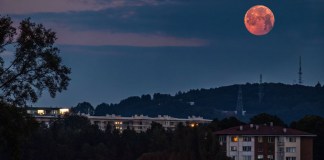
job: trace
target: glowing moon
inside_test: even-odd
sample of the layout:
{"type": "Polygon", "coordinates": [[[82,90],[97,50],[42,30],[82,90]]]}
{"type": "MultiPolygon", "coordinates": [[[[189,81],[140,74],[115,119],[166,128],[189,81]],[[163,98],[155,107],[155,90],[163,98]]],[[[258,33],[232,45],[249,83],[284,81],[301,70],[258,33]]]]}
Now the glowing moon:
{"type": "Polygon", "coordinates": [[[244,18],[244,22],[246,27],[249,32],[255,35],[264,35],[270,32],[274,26],[274,24],[275,20],[274,15],[271,10],[267,7],[262,5],[258,5],[251,7],[246,13],[244,18]]]}

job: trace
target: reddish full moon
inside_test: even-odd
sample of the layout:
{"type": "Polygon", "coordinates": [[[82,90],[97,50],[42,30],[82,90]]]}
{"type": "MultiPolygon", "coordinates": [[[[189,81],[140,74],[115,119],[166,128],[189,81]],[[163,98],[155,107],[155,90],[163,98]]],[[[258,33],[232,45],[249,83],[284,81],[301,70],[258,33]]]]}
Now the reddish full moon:
{"type": "Polygon", "coordinates": [[[258,5],[251,7],[246,13],[244,18],[244,22],[247,29],[251,34],[258,35],[258,36],[267,34],[271,31],[274,26],[274,24],[275,20],[274,15],[271,10],[267,7],[262,5],[258,5]]]}

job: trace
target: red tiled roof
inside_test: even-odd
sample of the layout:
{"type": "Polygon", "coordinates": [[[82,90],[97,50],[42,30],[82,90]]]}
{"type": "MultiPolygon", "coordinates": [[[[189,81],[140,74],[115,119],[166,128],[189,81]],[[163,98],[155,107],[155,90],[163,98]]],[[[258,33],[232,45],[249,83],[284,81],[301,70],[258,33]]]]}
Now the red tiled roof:
{"type": "Polygon", "coordinates": [[[238,126],[215,132],[215,134],[220,135],[279,135],[306,136],[316,136],[316,135],[298,130],[289,128],[286,128],[278,126],[272,126],[258,125],[254,125],[251,127],[252,125],[241,125],[243,126],[238,126]],[[242,127],[242,131],[241,129],[242,127]]]}

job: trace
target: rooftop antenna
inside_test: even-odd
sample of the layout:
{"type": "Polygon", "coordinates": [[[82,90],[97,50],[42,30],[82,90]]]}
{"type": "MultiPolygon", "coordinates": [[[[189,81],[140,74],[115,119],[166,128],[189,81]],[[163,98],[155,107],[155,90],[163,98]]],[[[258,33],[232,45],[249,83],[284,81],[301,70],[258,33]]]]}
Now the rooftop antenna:
{"type": "Polygon", "coordinates": [[[298,71],[299,79],[299,85],[302,85],[303,81],[302,83],[302,64],[301,55],[299,58],[299,73],[298,71]]]}
{"type": "Polygon", "coordinates": [[[259,94],[259,103],[261,103],[264,95],[263,88],[262,74],[260,74],[259,87],[259,91],[258,96],[259,94]]]}

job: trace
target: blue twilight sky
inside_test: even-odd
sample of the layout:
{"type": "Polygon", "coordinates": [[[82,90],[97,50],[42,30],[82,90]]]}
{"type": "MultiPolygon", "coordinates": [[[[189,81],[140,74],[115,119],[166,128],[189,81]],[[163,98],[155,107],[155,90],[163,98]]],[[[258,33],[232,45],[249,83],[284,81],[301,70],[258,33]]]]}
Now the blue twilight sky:
{"type": "MultiPolygon", "coordinates": [[[[189,89],[210,88],[246,82],[254,83],[259,81],[259,74],[263,74],[264,82],[278,82],[292,84],[298,81],[298,58],[302,55],[303,67],[303,79],[305,85],[315,85],[318,81],[324,84],[324,0],[227,0],[54,0],[0,0],[0,14],[11,16],[17,25],[24,18],[31,17],[32,21],[41,23],[57,32],[58,39],[56,45],[60,48],[64,63],[72,68],[72,80],[68,89],[53,99],[45,93],[34,106],[74,106],[80,102],[87,101],[95,105],[102,103],[116,103],[127,97],[159,92],[173,94],[179,91],[188,91],[189,89]],[[245,28],[243,19],[246,11],[251,7],[258,4],[267,5],[275,15],[275,24],[273,29],[267,36],[253,36],[245,28]]],[[[10,57],[13,51],[9,48],[3,56],[10,57]]]]}

